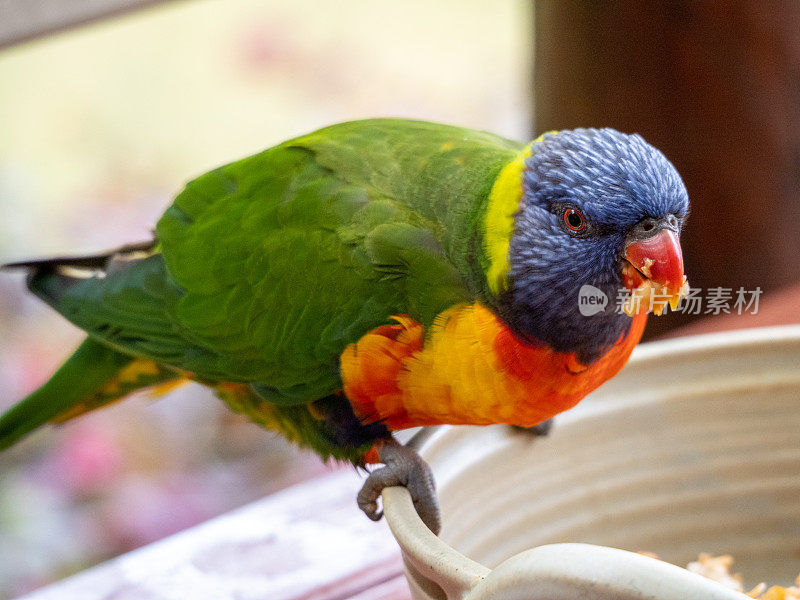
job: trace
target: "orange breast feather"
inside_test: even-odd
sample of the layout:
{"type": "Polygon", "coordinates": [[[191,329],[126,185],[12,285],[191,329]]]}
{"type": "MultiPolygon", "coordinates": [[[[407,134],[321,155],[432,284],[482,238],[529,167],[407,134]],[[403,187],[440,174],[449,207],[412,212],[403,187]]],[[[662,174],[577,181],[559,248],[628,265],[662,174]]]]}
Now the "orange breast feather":
{"type": "Polygon", "coordinates": [[[454,306],[440,315],[425,340],[422,326],[406,316],[394,317],[396,322],[373,330],[348,347],[342,355],[340,365],[345,392],[358,416],[366,422],[382,420],[392,429],[441,424],[481,424],[504,423],[526,426],[535,425],[573,406],[585,396],[619,371],[640,339],[646,319],[645,312],[637,315],[627,336],[623,336],[605,356],[589,366],[579,363],[573,354],[558,353],[548,348],[525,345],[482,304],[454,306]]]}

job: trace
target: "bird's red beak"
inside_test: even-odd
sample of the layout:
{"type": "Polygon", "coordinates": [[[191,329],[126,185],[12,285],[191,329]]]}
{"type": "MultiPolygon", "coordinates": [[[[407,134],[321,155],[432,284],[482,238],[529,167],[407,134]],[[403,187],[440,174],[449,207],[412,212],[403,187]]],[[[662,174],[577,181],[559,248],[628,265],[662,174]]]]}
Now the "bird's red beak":
{"type": "Polygon", "coordinates": [[[636,241],[628,245],[626,249],[625,258],[637,271],[642,276],[665,288],[671,294],[677,294],[683,285],[684,279],[682,252],[678,237],[672,230],[664,229],[658,233],[643,240],[636,241]]]}
{"type": "Polygon", "coordinates": [[[625,253],[626,264],[623,269],[623,283],[631,291],[634,299],[638,291],[639,301],[647,299],[649,306],[638,306],[630,311],[638,312],[640,307],[660,315],[667,303],[675,310],[681,297],[689,291],[684,273],[681,247],[676,233],[671,229],[662,229],[653,235],[633,241],[627,245],[625,253]]]}

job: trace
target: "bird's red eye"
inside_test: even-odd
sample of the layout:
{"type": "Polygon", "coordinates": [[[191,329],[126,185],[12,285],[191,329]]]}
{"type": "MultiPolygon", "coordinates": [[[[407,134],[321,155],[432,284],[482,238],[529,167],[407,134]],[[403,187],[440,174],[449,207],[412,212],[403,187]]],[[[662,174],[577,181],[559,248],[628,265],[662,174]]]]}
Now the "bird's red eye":
{"type": "Polygon", "coordinates": [[[571,208],[564,211],[564,222],[568,229],[575,232],[579,232],[584,230],[586,226],[586,222],[582,213],[576,209],[571,208]]]}

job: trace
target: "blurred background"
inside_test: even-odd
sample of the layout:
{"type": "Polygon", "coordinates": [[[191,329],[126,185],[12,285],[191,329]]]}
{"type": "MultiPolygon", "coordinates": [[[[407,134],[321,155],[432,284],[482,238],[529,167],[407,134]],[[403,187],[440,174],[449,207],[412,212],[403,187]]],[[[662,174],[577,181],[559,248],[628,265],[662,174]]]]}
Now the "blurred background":
{"type": "MultiPolygon", "coordinates": [[[[458,123],[522,139],[530,137],[531,6],[520,0],[462,0],[393,2],[293,0],[189,0],[165,4],[0,50],[0,263],[27,257],[96,251],[147,238],[158,217],[185,181],[214,167],[333,122],[373,116],[405,116],[458,123]]],[[[36,433],[0,457],[0,598],[11,597],[224,512],[327,469],[314,457],[230,413],[204,389],[194,385],[179,389],[157,402],[144,395],[54,430],[36,433]]],[[[25,291],[22,277],[0,273],[0,410],[41,384],[82,338],[80,332],[25,291]]]]}
{"type": "MultiPolygon", "coordinates": [[[[451,122],[527,141],[536,132],[580,126],[609,126],[640,134],[665,152],[685,178],[694,209],[682,242],[692,287],[763,288],[762,307],[773,298],[790,299],[758,319],[738,320],[730,326],[800,320],[800,234],[800,26],[800,3],[750,0],[668,2],[557,0],[407,0],[401,3],[369,0],[181,0],[0,50],[0,262],[51,254],[93,252],[148,237],[150,229],[182,183],[208,169],[333,122],[373,116],[401,116],[451,122]]],[[[330,468],[228,412],[202,388],[187,385],[157,402],[144,395],[53,431],[39,432],[0,458],[0,598],[13,596],[204,520],[330,468]]],[[[0,273],[0,408],[6,407],[41,383],[81,339],[81,333],[25,293],[21,276],[0,273]]],[[[651,320],[647,335],[652,338],[676,327],[685,334],[687,314],[651,320]]],[[[4,10],[26,0],[0,0],[0,31],[4,10]]]]}

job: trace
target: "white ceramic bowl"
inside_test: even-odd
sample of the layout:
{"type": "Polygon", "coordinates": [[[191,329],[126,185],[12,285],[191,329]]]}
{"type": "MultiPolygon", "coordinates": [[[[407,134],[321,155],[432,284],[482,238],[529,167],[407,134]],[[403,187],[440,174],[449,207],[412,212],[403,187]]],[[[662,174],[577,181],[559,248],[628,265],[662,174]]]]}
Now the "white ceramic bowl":
{"type": "Polygon", "coordinates": [[[747,597],[676,566],[631,552],[652,551],[671,563],[686,564],[702,552],[733,555],[747,583],[789,584],[800,570],[800,325],[687,338],[642,345],[622,373],[569,412],[559,416],[549,437],[536,439],[507,427],[441,427],[423,431],[413,441],[436,474],[444,525],[439,539],[429,532],[416,515],[405,488],[389,488],[383,495],[386,518],[402,549],[413,597],[418,600],[468,599],[539,600],[603,599],[704,600],[742,600],[747,597]]]}

